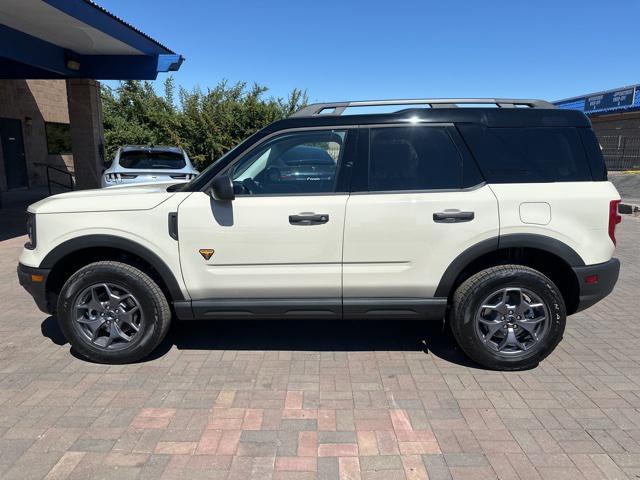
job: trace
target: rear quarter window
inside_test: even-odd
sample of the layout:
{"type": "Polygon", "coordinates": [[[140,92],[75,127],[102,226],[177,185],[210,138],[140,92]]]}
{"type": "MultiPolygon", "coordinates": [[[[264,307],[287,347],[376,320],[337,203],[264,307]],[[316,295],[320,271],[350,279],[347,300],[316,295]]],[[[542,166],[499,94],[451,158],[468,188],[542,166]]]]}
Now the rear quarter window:
{"type": "Polygon", "coordinates": [[[584,148],[588,158],[591,169],[592,177],[594,181],[607,181],[607,171],[602,150],[594,132],[589,128],[580,128],[579,131],[584,148]]]}
{"type": "Polygon", "coordinates": [[[578,129],[570,127],[543,127],[489,128],[479,125],[458,125],[459,129],[473,154],[484,177],[490,183],[533,183],[591,181],[592,177],[590,165],[578,129]]]}

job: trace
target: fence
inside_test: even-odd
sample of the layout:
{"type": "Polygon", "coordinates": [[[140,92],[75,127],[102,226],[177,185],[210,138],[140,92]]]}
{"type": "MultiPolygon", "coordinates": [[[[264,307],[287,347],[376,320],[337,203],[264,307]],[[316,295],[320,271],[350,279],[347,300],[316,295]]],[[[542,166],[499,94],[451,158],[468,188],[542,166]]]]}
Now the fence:
{"type": "Polygon", "coordinates": [[[612,171],[617,170],[640,170],[640,137],[634,137],[618,135],[619,136],[599,136],[598,140],[601,146],[607,169],[612,171]]]}

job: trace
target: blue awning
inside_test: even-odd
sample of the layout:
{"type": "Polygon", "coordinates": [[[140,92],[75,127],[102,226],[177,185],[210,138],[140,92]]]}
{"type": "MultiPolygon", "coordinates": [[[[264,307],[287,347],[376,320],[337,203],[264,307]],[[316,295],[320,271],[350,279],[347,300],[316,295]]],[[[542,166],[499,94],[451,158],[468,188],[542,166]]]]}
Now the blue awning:
{"type": "Polygon", "coordinates": [[[26,78],[49,79],[76,78],[111,79],[155,79],[159,72],[177,71],[183,61],[183,57],[114,15],[90,0],[1,0],[0,5],[0,78],[26,78]]]}
{"type": "Polygon", "coordinates": [[[614,113],[621,113],[640,109],[640,84],[623,87],[589,94],[553,102],[558,107],[564,109],[573,109],[582,111],[588,115],[600,115],[614,113]]]}

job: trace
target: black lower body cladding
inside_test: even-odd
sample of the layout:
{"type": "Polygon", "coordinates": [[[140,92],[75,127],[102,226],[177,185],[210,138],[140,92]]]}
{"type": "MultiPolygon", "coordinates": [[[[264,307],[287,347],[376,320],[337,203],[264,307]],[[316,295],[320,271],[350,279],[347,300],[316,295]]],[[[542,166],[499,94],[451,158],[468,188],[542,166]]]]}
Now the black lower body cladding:
{"type": "Polygon", "coordinates": [[[46,283],[50,270],[26,266],[20,263],[17,268],[17,272],[20,285],[32,296],[39,309],[43,312],[49,314],[53,313],[53,310],[49,304],[46,289],[46,283]]]}
{"type": "Polygon", "coordinates": [[[620,267],[620,262],[616,257],[603,263],[572,268],[577,277],[579,288],[579,301],[576,312],[583,310],[595,304],[610,294],[615,286],[618,279],[620,267]]]}

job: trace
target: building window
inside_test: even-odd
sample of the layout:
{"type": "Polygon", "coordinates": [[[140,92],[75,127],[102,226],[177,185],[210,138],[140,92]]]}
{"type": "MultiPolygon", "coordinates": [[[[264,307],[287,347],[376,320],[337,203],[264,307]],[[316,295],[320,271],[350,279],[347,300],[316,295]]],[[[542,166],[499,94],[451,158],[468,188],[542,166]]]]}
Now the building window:
{"type": "Polygon", "coordinates": [[[69,124],[49,122],[45,122],[46,135],[47,141],[48,154],[52,155],[71,154],[72,152],[70,126],[69,124]]]}

